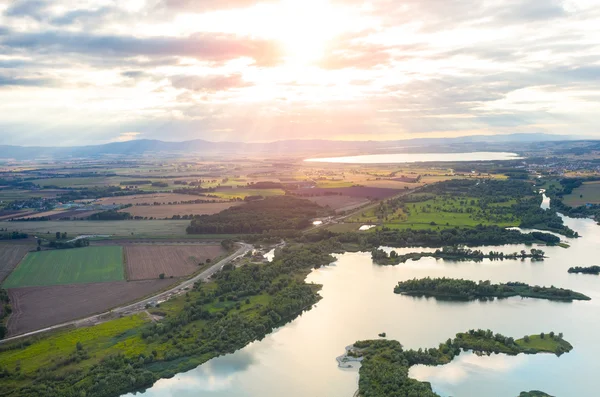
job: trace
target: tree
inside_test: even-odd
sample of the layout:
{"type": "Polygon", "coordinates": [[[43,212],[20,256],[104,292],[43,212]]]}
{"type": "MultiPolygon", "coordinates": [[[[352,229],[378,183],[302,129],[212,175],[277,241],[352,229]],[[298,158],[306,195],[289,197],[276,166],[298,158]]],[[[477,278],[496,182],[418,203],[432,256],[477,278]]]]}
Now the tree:
{"type": "Polygon", "coordinates": [[[41,238],[40,240],[38,237],[37,242],[38,247],[41,246],[41,238]]]}
{"type": "Polygon", "coordinates": [[[553,331],[552,330],[549,334],[550,338],[552,338],[553,339],[555,335],[553,331]]]}
{"type": "Polygon", "coordinates": [[[209,258],[207,258],[206,261],[207,264],[211,263],[211,259],[209,258]]]}
{"type": "Polygon", "coordinates": [[[81,342],[78,341],[76,344],[76,350],[79,351],[83,350],[83,346],[82,346],[81,342]]]}
{"type": "Polygon", "coordinates": [[[55,235],[56,240],[60,240],[61,237],[61,233],[60,232],[56,232],[55,235]]]}
{"type": "Polygon", "coordinates": [[[159,278],[162,279],[166,278],[165,277],[165,275],[166,274],[163,273],[159,274],[159,278]]]}
{"type": "Polygon", "coordinates": [[[531,338],[527,335],[523,338],[526,343],[529,343],[530,339],[531,338]]]}
{"type": "Polygon", "coordinates": [[[540,335],[540,338],[543,339],[545,338],[545,333],[542,332],[540,335]]]}

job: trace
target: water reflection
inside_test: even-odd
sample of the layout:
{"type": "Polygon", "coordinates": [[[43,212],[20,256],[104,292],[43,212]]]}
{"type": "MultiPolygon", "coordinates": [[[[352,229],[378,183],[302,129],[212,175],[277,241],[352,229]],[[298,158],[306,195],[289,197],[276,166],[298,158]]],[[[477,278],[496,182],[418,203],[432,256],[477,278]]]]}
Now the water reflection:
{"type": "MultiPolygon", "coordinates": [[[[348,253],[338,256],[339,260],[334,265],[313,271],[307,281],[324,285],[321,294],[324,299],[312,310],[258,342],[252,344],[234,354],[215,359],[193,370],[170,379],[159,380],[143,397],[174,396],[241,397],[258,396],[265,397],[352,396],[357,387],[358,374],[356,370],[342,370],[337,367],[336,357],[343,353],[345,346],[361,339],[372,339],[382,332],[386,332],[388,338],[399,340],[406,348],[433,347],[460,332],[473,328],[481,328],[516,337],[543,331],[562,332],[575,347],[573,351],[558,358],[554,355],[478,357],[467,352],[447,366],[428,368],[415,367],[410,373],[418,379],[431,381],[435,391],[444,396],[467,397],[514,397],[524,390],[540,389],[557,396],[596,396],[596,389],[590,380],[595,378],[599,369],[600,345],[596,340],[600,330],[600,277],[567,273],[568,267],[596,265],[600,254],[600,228],[592,220],[564,218],[566,224],[584,237],[577,239],[567,239],[572,248],[544,247],[548,258],[541,262],[522,260],[459,262],[425,258],[394,266],[379,266],[372,263],[369,253],[348,253]],[[519,281],[540,285],[553,285],[573,289],[591,297],[592,301],[567,303],[530,299],[512,298],[487,302],[444,302],[433,299],[419,299],[393,294],[393,288],[399,280],[426,276],[463,278],[496,282],[519,281]]],[[[484,251],[494,250],[507,253],[531,248],[523,245],[483,247],[484,251]]],[[[396,249],[400,253],[431,250],[420,248],[396,249]]]]}

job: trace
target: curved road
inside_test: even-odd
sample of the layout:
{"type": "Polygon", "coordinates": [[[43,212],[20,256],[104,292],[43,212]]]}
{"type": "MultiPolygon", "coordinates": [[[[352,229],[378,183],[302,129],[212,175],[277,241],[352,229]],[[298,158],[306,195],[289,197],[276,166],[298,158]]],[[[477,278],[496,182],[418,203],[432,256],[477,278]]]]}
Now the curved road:
{"type": "Polygon", "coordinates": [[[185,288],[188,288],[198,281],[206,281],[214,274],[220,270],[227,264],[236,259],[244,255],[249,251],[253,249],[252,245],[244,243],[237,243],[240,247],[236,252],[223,259],[212,266],[193,277],[169,289],[158,294],[134,303],[112,309],[112,310],[85,318],[71,321],[4,339],[0,340],[0,344],[7,342],[72,325],[94,325],[110,319],[114,318],[114,314],[128,315],[142,311],[146,309],[146,305],[155,302],[163,301],[186,291],[185,288]]]}

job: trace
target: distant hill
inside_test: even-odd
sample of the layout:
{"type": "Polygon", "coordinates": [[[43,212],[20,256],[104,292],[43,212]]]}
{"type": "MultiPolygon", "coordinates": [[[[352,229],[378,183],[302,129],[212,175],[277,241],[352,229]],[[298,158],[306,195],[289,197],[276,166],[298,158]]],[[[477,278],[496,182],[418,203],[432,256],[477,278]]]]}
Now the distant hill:
{"type": "Polygon", "coordinates": [[[551,142],[573,140],[574,137],[563,135],[535,134],[512,134],[508,135],[469,136],[453,138],[423,138],[389,141],[345,141],[323,140],[285,140],[266,143],[220,142],[213,142],[199,139],[181,142],[171,142],[156,140],[143,139],[89,146],[57,147],[41,147],[0,145],[0,159],[13,159],[20,160],[50,158],[82,158],[112,156],[139,156],[151,154],[174,155],[207,155],[230,154],[252,155],[261,154],[274,156],[281,155],[299,156],[305,155],[369,153],[400,152],[404,151],[417,152],[449,152],[465,150],[484,150],[497,151],[502,149],[494,145],[515,143],[514,148],[520,148],[522,143],[551,142]]]}

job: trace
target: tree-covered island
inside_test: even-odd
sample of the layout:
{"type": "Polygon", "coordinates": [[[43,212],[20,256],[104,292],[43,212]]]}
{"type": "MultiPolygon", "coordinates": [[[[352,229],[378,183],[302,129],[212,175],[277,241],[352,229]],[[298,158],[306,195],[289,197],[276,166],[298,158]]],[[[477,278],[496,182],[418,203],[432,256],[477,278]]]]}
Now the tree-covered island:
{"type": "Polygon", "coordinates": [[[479,299],[483,300],[497,298],[506,298],[516,296],[562,301],[585,300],[591,300],[588,296],[568,289],[558,288],[553,286],[549,287],[531,286],[527,284],[518,282],[512,282],[496,284],[492,284],[489,280],[476,282],[470,280],[446,278],[428,278],[407,280],[399,282],[394,289],[395,293],[404,295],[434,297],[440,299],[465,300],[475,300],[479,299]]]}
{"type": "Polygon", "coordinates": [[[569,268],[567,273],[577,273],[588,274],[599,275],[600,273],[600,266],[594,265],[594,266],[584,267],[580,267],[578,266],[569,268]]]}
{"type": "MultiPolygon", "coordinates": [[[[463,351],[473,351],[479,354],[505,354],[510,355],[548,353],[553,353],[559,356],[572,350],[572,345],[563,339],[562,334],[552,333],[526,336],[518,340],[499,334],[495,334],[489,330],[471,330],[465,333],[458,333],[454,339],[449,339],[435,348],[412,350],[404,350],[402,346],[398,341],[390,340],[374,340],[358,341],[351,347],[347,349],[346,360],[361,360],[358,396],[364,397],[404,397],[408,396],[423,397],[440,397],[432,389],[430,383],[416,380],[409,377],[409,370],[412,366],[421,364],[435,366],[448,364],[463,351]]],[[[340,361],[345,362],[343,357],[340,361]]]]}
{"type": "Polygon", "coordinates": [[[379,248],[372,250],[371,255],[374,262],[383,265],[395,265],[406,262],[408,260],[418,260],[425,257],[432,257],[438,259],[445,259],[458,261],[463,260],[480,261],[484,259],[496,259],[500,260],[507,259],[521,259],[530,258],[536,260],[543,260],[545,253],[541,250],[533,248],[528,252],[524,250],[517,252],[505,254],[506,253],[495,251],[490,251],[487,253],[477,249],[473,250],[462,246],[447,246],[430,253],[426,252],[416,252],[404,254],[399,254],[395,251],[391,251],[389,254],[384,250],[379,248]]]}

